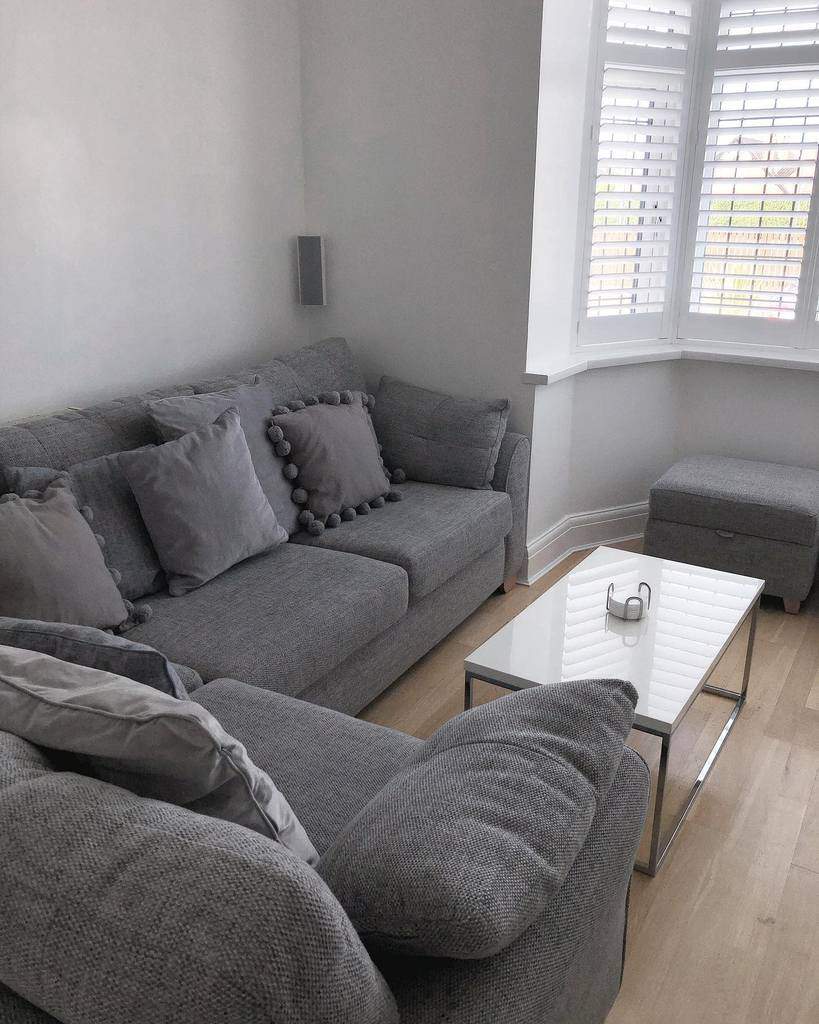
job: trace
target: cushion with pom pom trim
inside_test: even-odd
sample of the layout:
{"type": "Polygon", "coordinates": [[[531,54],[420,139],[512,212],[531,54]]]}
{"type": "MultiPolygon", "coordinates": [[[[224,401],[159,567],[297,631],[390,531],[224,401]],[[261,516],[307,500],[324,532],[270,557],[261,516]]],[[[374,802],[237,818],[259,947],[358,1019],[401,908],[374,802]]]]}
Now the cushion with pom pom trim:
{"type": "Polygon", "coordinates": [[[366,515],[374,501],[373,508],[383,507],[390,485],[382,464],[369,414],[361,392],[344,391],[323,393],[315,405],[306,400],[304,408],[273,417],[273,423],[282,429],[286,441],[290,446],[289,460],[297,468],[298,476],[294,481],[293,502],[312,512],[316,518],[326,523],[329,516],[335,516],[334,526],[350,520],[349,509],[366,515]]]}
{"type": "Polygon", "coordinates": [[[102,549],[91,527],[81,513],[66,474],[61,474],[36,498],[26,498],[13,494],[0,507],[0,615],[17,618],[70,623],[101,628],[118,628],[129,619],[127,606],[106,564],[102,549]]]}

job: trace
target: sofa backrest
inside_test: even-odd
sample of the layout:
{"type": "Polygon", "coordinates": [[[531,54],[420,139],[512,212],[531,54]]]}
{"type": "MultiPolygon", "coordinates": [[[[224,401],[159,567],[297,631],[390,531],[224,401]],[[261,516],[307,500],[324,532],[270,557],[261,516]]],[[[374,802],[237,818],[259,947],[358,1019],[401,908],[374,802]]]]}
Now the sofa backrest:
{"type": "Polygon", "coordinates": [[[29,466],[48,467],[61,470],[97,457],[154,443],[159,439],[144,408],[145,402],[153,399],[217,391],[243,383],[255,383],[262,380],[272,387],[277,401],[286,402],[318,391],[365,388],[364,380],[344,338],[333,338],[318,342],[277,358],[261,366],[218,378],[160,388],[139,395],[116,399],[82,409],[70,409],[45,417],[0,426],[0,466],[29,466]]]}

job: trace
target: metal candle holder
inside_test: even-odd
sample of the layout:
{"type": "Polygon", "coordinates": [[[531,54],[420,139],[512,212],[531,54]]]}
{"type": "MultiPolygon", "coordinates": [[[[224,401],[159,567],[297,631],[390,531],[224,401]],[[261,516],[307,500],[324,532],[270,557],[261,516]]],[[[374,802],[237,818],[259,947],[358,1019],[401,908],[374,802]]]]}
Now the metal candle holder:
{"type": "Polygon", "coordinates": [[[622,620],[635,621],[642,619],[645,612],[650,609],[651,599],[651,587],[644,581],[639,584],[636,595],[629,596],[625,601],[621,602],[614,598],[614,582],[610,584],[607,591],[606,606],[607,612],[622,620]],[[645,601],[642,595],[644,590],[647,594],[645,601]]]}

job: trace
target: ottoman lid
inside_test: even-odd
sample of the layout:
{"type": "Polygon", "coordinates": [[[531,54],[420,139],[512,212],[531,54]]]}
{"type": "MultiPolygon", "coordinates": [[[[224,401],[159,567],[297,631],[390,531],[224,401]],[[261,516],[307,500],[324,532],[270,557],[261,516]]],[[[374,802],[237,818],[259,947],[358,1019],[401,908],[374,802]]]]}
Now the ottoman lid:
{"type": "Polygon", "coordinates": [[[809,546],[816,542],[819,516],[819,471],[768,463],[715,456],[693,456],[677,462],[651,488],[649,503],[650,515],[654,518],[809,546]]]}

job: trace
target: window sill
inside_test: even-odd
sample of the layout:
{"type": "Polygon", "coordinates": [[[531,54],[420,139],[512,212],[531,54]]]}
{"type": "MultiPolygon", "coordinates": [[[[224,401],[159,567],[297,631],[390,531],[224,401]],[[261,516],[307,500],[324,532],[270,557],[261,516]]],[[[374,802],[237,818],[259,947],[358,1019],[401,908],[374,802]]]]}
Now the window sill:
{"type": "Polygon", "coordinates": [[[734,345],[724,346],[682,341],[674,344],[660,344],[630,349],[615,353],[577,353],[552,367],[528,371],[523,376],[524,383],[539,385],[553,384],[588,371],[601,368],[622,366],[662,361],[690,360],[709,361],[819,371],[819,350],[803,350],[734,345]]]}

